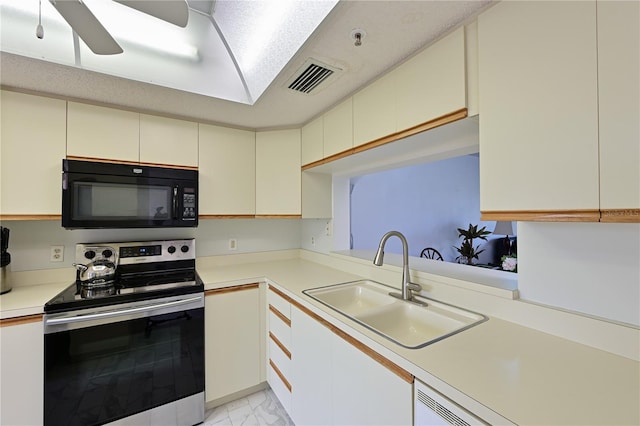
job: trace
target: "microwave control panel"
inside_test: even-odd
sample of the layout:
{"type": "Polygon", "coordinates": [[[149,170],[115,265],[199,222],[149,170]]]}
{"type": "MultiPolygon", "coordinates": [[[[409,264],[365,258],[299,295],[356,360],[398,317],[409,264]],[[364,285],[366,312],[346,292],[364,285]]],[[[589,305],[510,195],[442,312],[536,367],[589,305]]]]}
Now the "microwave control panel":
{"type": "Polygon", "coordinates": [[[194,220],[196,217],[196,196],[194,188],[184,188],[182,204],[183,208],[182,216],[183,220],[194,220]]]}

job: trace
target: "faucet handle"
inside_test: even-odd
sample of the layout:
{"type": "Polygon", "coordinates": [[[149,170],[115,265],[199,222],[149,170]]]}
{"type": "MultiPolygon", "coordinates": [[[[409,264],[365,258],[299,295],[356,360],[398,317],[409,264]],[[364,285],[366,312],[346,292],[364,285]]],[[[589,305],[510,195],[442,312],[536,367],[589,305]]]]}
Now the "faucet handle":
{"type": "Polygon", "coordinates": [[[421,285],[416,283],[408,282],[407,284],[407,288],[412,291],[419,292],[423,291],[422,290],[422,286],[421,285]]]}

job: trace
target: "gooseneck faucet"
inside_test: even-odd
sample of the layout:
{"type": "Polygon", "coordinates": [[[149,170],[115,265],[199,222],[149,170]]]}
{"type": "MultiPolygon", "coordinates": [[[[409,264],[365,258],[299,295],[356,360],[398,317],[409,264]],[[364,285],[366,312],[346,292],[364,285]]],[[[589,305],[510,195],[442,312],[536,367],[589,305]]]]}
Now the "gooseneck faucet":
{"type": "Polygon", "coordinates": [[[413,301],[413,291],[419,292],[423,289],[420,285],[410,282],[408,255],[408,244],[406,239],[403,234],[397,231],[389,231],[382,237],[377,251],[373,261],[376,266],[382,266],[384,255],[384,247],[388,239],[393,236],[397,237],[402,241],[403,255],[402,292],[401,294],[391,292],[390,295],[408,301],[413,301]]]}

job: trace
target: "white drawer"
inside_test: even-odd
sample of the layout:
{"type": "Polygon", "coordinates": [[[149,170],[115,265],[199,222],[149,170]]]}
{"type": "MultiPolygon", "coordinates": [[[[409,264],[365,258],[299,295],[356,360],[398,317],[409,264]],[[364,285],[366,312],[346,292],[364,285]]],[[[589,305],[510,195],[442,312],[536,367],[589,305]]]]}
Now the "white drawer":
{"type": "Polygon", "coordinates": [[[291,393],[287,387],[279,376],[275,371],[272,365],[268,365],[268,382],[271,388],[286,411],[290,415],[291,413],[291,393]]]}
{"type": "Polygon", "coordinates": [[[273,291],[273,287],[269,286],[267,297],[268,304],[273,306],[275,308],[287,318],[290,319],[291,317],[291,303],[273,291]]]}
{"type": "Polygon", "coordinates": [[[277,339],[287,348],[291,348],[291,327],[286,323],[278,316],[273,312],[269,309],[269,331],[274,334],[277,339]]]}
{"type": "MultiPolygon", "coordinates": [[[[277,367],[285,378],[291,383],[291,360],[283,350],[269,337],[269,358],[277,367]]],[[[286,350],[290,350],[287,347],[286,350]]]]}

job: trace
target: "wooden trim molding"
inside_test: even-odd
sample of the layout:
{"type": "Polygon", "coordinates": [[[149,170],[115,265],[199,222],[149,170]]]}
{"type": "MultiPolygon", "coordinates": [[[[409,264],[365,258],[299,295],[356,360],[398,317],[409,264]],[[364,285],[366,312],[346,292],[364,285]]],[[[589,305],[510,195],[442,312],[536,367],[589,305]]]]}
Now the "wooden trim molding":
{"type": "Polygon", "coordinates": [[[275,214],[271,215],[267,214],[257,214],[256,213],[255,218],[260,219],[301,219],[303,215],[299,214],[275,214]]]}
{"type": "Polygon", "coordinates": [[[468,114],[467,108],[463,108],[428,121],[418,125],[363,144],[311,163],[302,166],[300,170],[304,171],[355,154],[369,150],[416,134],[466,118],[468,114]]]}
{"type": "Polygon", "coordinates": [[[42,220],[56,220],[61,221],[61,215],[59,214],[52,215],[46,214],[2,214],[0,217],[0,221],[4,221],[19,220],[23,221],[42,220]]]}
{"type": "Polygon", "coordinates": [[[20,325],[37,322],[41,322],[43,319],[43,314],[36,314],[34,315],[22,316],[18,317],[3,319],[0,320],[0,327],[20,325]]]}
{"type": "Polygon", "coordinates": [[[413,385],[414,380],[414,376],[410,373],[402,368],[351,336],[333,325],[297,302],[292,300],[292,304],[318,322],[350,344],[386,368],[406,382],[413,385]]]}
{"type": "Polygon", "coordinates": [[[282,342],[280,342],[278,338],[270,331],[269,334],[270,339],[278,346],[289,359],[291,359],[291,352],[286,348],[282,342]]]}
{"type": "Polygon", "coordinates": [[[537,211],[533,210],[511,211],[481,211],[481,221],[528,221],[551,222],[600,222],[600,211],[596,209],[592,210],[568,210],[564,211],[544,210],[537,211]]]}
{"type": "Polygon", "coordinates": [[[249,283],[251,284],[246,284],[234,286],[219,288],[215,289],[205,290],[205,297],[209,296],[235,292],[248,290],[255,289],[259,287],[259,283],[249,283]]]}
{"type": "Polygon", "coordinates": [[[291,385],[282,373],[271,359],[269,359],[269,363],[272,368],[287,388],[290,393],[292,391],[292,387],[291,385]]]}
{"type": "Polygon", "coordinates": [[[294,303],[294,300],[278,289],[271,285],[268,286],[268,289],[284,299],[288,302],[290,303],[294,303]]]}
{"type": "Polygon", "coordinates": [[[199,214],[198,218],[201,219],[254,219],[256,215],[250,214],[224,214],[226,215],[218,214],[199,214]]]}
{"type": "Polygon", "coordinates": [[[169,164],[155,163],[145,162],[126,160],[119,160],[99,158],[78,156],[67,156],[67,160],[87,161],[107,163],[139,166],[150,167],[159,167],[179,169],[190,170],[198,171],[198,166],[193,166],[179,165],[169,164]]]}
{"type": "Polygon", "coordinates": [[[276,308],[269,304],[269,310],[280,319],[289,327],[291,327],[291,320],[288,318],[276,308]]]}
{"type": "Polygon", "coordinates": [[[601,211],[601,217],[599,221],[609,223],[640,223],[640,209],[606,209],[601,211]]]}

